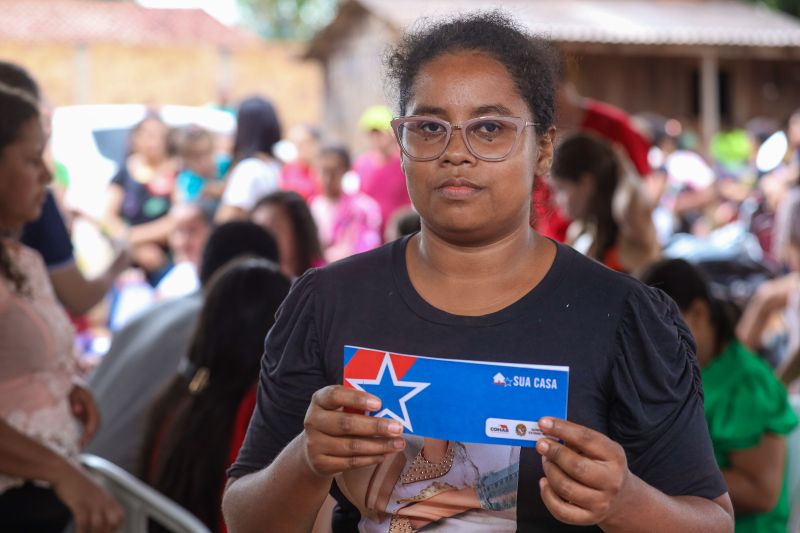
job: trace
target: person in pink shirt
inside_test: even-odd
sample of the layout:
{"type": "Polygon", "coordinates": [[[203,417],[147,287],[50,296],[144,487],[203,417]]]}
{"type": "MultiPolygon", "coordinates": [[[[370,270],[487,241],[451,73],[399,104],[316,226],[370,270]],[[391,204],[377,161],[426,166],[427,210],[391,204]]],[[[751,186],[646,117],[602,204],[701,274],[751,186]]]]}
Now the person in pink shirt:
{"type": "Polygon", "coordinates": [[[95,432],[99,419],[91,393],[76,380],[76,361],[73,350],[74,331],[65,311],[58,303],[41,256],[16,240],[23,225],[39,217],[51,177],[42,160],[45,140],[36,100],[26,92],[0,85],[0,196],[0,523],[3,531],[62,531],[72,517],[78,533],[89,531],[103,533],[116,529],[122,521],[122,509],[104,489],[76,464],[75,459],[81,448],[95,432]]]}
{"type": "Polygon", "coordinates": [[[302,124],[292,128],[289,132],[288,140],[294,144],[297,150],[297,159],[287,163],[282,167],[280,184],[282,189],[296,192],[308,202],[321,192],[321,183],[314,166],[315,160],[318,156],[321,135],[318,129],[310,125],[302,124]]]}
{"type": "Polygon", "coordinates": [[[408,206],[410,202],[406,186],[406,179],[401,167],[400,152],[391,129],[392,111],[386,106],[372,106],[365,111],[360,120],[359,126],[368,136],[370,149],[359,157],[352,167],[360,179],[360,190],[374,199],[380,207],[382,216],[381,235],[383,235],[386,223],[398,209],[408,206]]]}
{"type": "Polygon", "coordinates": [[[323,183],[323,193],[312,201],[310,207],[318,229],[320,240],[326,260],[331,262],[378,247],[381,243],[381,209],[374,199],[362,192],[347,193],[342,190],[342,181],[350,166],[350,157],[345,147],[337,146],[328,146],[321,151],[319,162],[319,170],[323,183]]]}

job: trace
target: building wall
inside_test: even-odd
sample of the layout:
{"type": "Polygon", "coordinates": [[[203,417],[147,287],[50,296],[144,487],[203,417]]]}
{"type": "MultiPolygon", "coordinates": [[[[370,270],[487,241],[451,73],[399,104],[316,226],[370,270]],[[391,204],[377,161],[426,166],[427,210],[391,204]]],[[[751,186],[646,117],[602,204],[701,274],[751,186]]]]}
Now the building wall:
{"type": "Polygon", "coordinates": [[[21,43],[0,41],[0,60],[10,61],[21,65],[30,71],[37,79],[48,99],[58,105],[72,103],[75,95],[75,84],[73,78],[73,74],[75,67],[76,55],[73,47],[55,43],[21,43]]]}
{"type": "Polygon", "coordinates": [[[747,120],[756,116],[772,118],[782,121],[800,107],[800,61],[751,60],[751,61],[723,63],[722,67],[730,69],[733,74],[733,81],[735,121],[740,125],[747,120]]]}
{"type": "MultiPolygon", "coordinates": [[[[700,59],[687,57],[658,57],[611,55],[583,55],[576,58],[570,70],[581,94],[611,103],[631,113],[653,112],[669,117],[675,117],[697,128],[699,120],[693,75],[699,75],[700,59]]],[[[733,126],[742,127],[753,117],[767,117],[781,121],[800,105],[797,89],[800,85],[800,62],[784,60],[722,58],[719,62],[719,71],[727,76],[729,101],[727,118],[733,126]]]]}
{"type": "Polygon", "coordinates": [[[572,70],[576,85],[582,95],[611,103],[631,113],[653,112],[672,117],[688,118],[691,114],[691,70],[694,64],[693,60],[681,58],[662,58],[619,56],[579,56],[572,70]]]}
{"type": "Polygon", "coordinates": [[[323,87],[323,71],[318,63],[299,59],[305,45],[300,43],[278,43],[268,45],[262,50],[247,50],[234,53],[231,58],[231,95],[235,101],[254,94],[262,94],[274,99],[284,125],[289,126],[300,123],[320,124],[322,117],[323,87]]]}
{"type": "Polygon", "coordinates": [[[378,104],[391,105],[390,96],[384,91],[382,57],[387,47],[387,43],[393,41],[396,36],[395,31],[375,17],[366,16],[355,24],[345,37],[330,54],[325,65],[325,82],[326,90],[323,105],[323,128],[330,139],[345,143],[357,153],[365,149],[365,138],[357,127],[360,116],[367,107],[378,104]]]}
{"type": "Polygon", "coordinates": [[[301,122],[317,123],[321,119],[322,81],[321,69],[317,64],[297,59],[302,47],[294,43],[268,43],[254,48],[224,52],[213,46],[192,45],[148,46],[127,46],[111,43],[94,43],[85,46],[66,43],[26,43],[0,42],[0,59],[16,62],[29,69],[39,82],[47,98],[55,105],[68,105],[82,103],[130,103],[203,105],[216,101],[220,86],[229,86],[228,96],[232,102],[254,94],[265,95],[273,99],[286,127],[301,122]]]}

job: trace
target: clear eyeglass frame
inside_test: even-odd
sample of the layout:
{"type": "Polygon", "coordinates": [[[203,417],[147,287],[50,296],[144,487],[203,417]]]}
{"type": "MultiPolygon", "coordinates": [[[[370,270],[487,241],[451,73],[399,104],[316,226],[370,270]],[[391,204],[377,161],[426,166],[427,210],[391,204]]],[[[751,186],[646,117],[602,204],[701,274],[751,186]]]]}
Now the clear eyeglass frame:
{"type": "Polygon", "coordinates": [[[492,162],[504,161],[515,151],[523,130],[527,127],[541,125],[536,122],[531,122],[519,117],[509,116],[482,116],[467,120],[459,124],[453,124],[437,117],[420,115],[412,115],[404,117],[396,117],[391,122],[391,126],[402,152],[410,159],[416,161],[433,161],[442,156],[447,150],[454,130],[460,130],[465,147],[475,157],[480,160],[492,162]],[[505,155],[495,157],[486,157],[476,151],[469,140],[467,133],[474,124],[489,121],[497,121],[513,124],[515,128],[515,139],[505,155]],[[429,122],[438,124],[445,128],[445,135],[440,152],[435,155],[419,157],[411,154],[403,142],[401,129],[407,124],[413,122],[429,122]]]}

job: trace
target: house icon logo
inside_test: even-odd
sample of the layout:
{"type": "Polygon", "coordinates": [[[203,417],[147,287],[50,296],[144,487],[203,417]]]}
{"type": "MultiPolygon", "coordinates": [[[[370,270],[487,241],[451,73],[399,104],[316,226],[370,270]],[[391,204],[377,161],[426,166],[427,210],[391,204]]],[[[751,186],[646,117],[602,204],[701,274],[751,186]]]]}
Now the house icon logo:
{"type": "Polygon", "coordinates": [[[504,375],[498,372],[498,373],[494,375],[493,380],[493,384],[501,386],[505,386],[506,384],[506,379],[504,375]]]}

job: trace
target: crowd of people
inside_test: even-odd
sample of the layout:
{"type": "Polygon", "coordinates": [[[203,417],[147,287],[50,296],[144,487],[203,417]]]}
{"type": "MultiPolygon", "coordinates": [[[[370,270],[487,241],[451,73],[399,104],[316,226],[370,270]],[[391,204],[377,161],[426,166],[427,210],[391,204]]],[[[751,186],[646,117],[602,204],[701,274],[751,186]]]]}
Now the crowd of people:
{"type": "Polygon", "coordinates": [[[230,154],[214,134],[197,126],[170,129],[155,109],[131,130],[128,155],[109,184],[103,218],[92,221],[114,251],[106,269],[91,279],[82,274],[70,236],[71,220],[82,215],[49,188],[57,169],[47,162],[47,127],[34,77],[17,65],[0,61],[0,530],[61,531],[72,521],[79,533],[113,531],[124,521],[123,508],[77,461],[80,452],[105,457],[187,509],[213,531],[251,531],[269,522],[276,531],[415,531],[437,526],[456,531],[560,530],[561,524],[602,526],[606,531],[642,530],[655,523],[676,530],[784,532],[799,513],[800,488],[788,473],[800,457],[789,456],[798,421],[787,391],[800,393],[800,109],[782,124],[759,119],[718,133],[705,149],[685,122],[650,114],[631,116],[621,109],[581,96],[570,81],[569,62],[546,41],[529,35],[507,16],[491,11],[422,25],[404,36],[387,60],[389,78],[397,89],[399,114],[380,104],[366,109],[358,124],[366,150],[357,157],[314,125],[300,124],[285,132],[273,103],[258,95],[239,102],[230,154]],[[379,399],[342,384],[343,346],[454,359],[570,367],[569,421],[544,418],[537,448],[486,450],[455,442],[403,438],[402,427],[358,413],[378,411],[379,399]],[[110,335],[110,346],[93,359],[75,335],[99,332],[110,335]],[[431,474],[405,479],[422,462],[431,474]]]}

